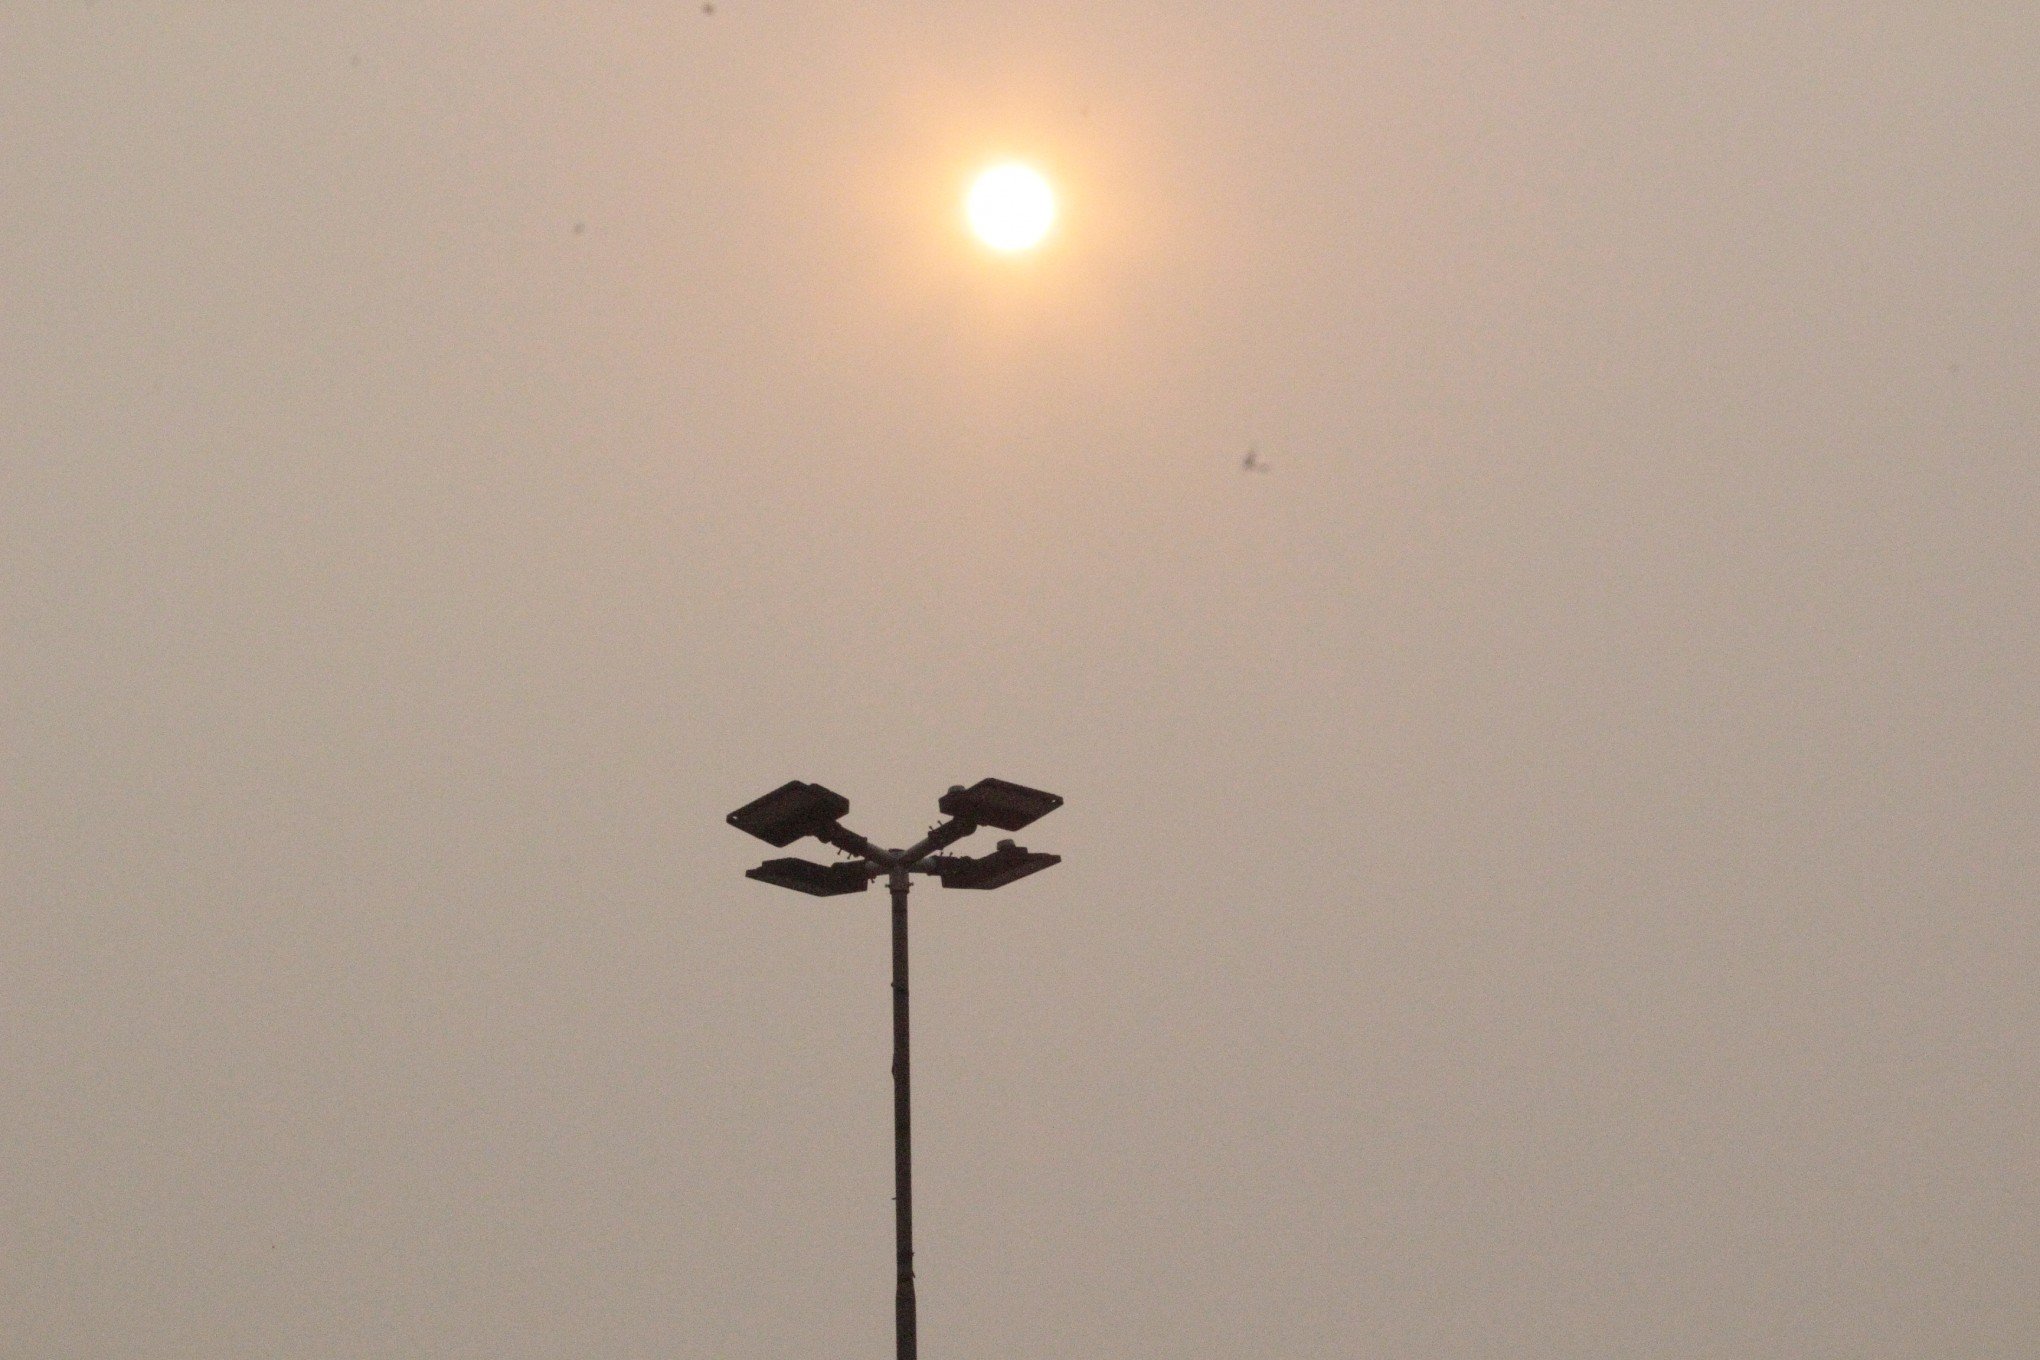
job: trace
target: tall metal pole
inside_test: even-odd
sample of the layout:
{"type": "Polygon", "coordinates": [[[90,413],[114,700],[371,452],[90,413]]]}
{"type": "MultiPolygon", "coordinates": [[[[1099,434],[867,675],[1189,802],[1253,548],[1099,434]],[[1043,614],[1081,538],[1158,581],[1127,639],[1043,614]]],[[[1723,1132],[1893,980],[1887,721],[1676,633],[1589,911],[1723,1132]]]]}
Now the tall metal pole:
{"type": "Polygon", "coordinates": [[[896,864],[890,869],[893,1013],[897,1276],[896,1307],[897,1360],[917,1360],[916,1309],[913,1269],[910,1140],[910,1095],[907,904],[910,881],[906,867],[896,864]]]}
{"type": "Polygon", "coordinates": [[[853,857],[852,863],[824,864],[792,857],[769,860],[746,873],[749,878],[825,898],[864,891],[883,873],[891,895],[897,1288],[896,1293],[896,1360],[917,1360],[917,1316],[913,1267],[909,1026],[908,901],[911,871],[936,874],[944,887],[992,890],[1060,862],[1059,856],[1031,852],[1006,839],[990,854],[973,858],[938,854],[986,825],[1016,831],[1061,805],[1060,796],[995,779],[985,779],[973,787],[953,786],[936,804],[947,818],[908,849],[883,849],[841,824],[849,800],[819,785],[792,781],[727,815],[729,823],[779,849],[809,835],[853,857]]]}

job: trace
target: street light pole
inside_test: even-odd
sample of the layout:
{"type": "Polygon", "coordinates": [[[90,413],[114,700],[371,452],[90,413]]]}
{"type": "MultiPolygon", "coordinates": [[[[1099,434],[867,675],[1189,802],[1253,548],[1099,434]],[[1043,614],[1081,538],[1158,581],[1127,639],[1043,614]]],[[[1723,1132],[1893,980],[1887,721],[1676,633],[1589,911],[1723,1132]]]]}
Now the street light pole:
{"type": "Polygon", "coordinates": [[[952,787],[937,803],[948,819],[907,850],[883,849],[840,824],[849,809],[848,800],[822,786],[793,781],[728,815],[729,823],[779,848],[810,835],[851,857],[853,862],[826,864],[794,858],[772,859],[747,872],[747,877],[820,897],[866,891],[874,878],[885,876],[891,896],[895,1201],[897,1274],[896,1311],[897,1360],[917,1360],[917,1319],[912,1238],[908,919],[910,873],[934,874],[946,888],[992,890],[1060,862],[1059,856],[1029,851],[1006,839],[990,854],[971,858],[938,853],[984,826],[1016,831],[1061,805],[1061,797],[992,778],[969,788],[952,787]]]}
{"type": "Polygon", "coordinates": [[[913,1265],[910,1083],[908,918],[909,870],[897,864],[888,873],[891,902],[894,1118],[895,1204],[897,1267],[896,1308],[896,1360],[917,1360],[917,1316],[913,1265]]]}

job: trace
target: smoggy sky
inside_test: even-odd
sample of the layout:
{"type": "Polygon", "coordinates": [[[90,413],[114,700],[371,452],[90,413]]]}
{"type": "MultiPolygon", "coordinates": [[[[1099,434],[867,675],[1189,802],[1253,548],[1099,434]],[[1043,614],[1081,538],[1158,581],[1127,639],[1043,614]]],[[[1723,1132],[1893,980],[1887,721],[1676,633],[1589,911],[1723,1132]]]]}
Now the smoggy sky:
{"type": "Polygon", "coordinates": [[[766,851],[723,814],[790,777],[840,788],[861,831],[899,845],[929,826],[942,788],[991,774],[1061,792],[1068,806],[1020,838],[1066,863],[997,894],[915,895],[916,1187],[922,1346],[929,1357],[1401,1360],[2012,1357],[2040,1352],[2040,931],[2034,924],[2040,371],[2040,8],[2024,3],[1583,6],[772,3],[194,4],[17,0],[0,15],[0,1008],[0,1330],[21,1357],[884,1357],[891,1347],[891,1138],[884,898],[802,899],[741,877],[766,851]],[[1066,217],[1049,249],[999,261],[960,232],[967,173],[1018,153],[1058,182],[1066,217]]]}

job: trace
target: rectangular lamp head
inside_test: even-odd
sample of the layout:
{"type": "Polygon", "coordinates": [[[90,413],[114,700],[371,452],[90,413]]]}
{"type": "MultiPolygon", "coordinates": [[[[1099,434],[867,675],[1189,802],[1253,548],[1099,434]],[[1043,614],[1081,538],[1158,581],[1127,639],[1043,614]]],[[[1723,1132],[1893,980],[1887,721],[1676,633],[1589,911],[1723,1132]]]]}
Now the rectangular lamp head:
{"type": "Polygon", "coordinates": [[[727,819],[730,824],[776,847],[784,847],[805,836],[812,835],[849,813],[848,799],[819,785],[792,781],[729,814],[727,819]]]}
{"type": "Polygon", "coordinates": [[[796,858],[768,860],[745,874],[748,878],[816,896],[833,896],[866,891],[871,876],[865,865],[858,863],[824,864],[796,858]]]}
{"type": "Polygon", "coordinates": [[[1019,830],[1059,807],[1063,801],[1060,796],[994,778],[986,778],[969,788],[953,787],[939,800],[938,807],[946,815],[1009,831],[1019,830]]]}
{"type": "Polygon", "coordinates": [[[1029,851],[1009,841],[1002,841],[990,855],[974,858],[953,858],[943,861],[939,870],[939,878],[945,888],[986,890],[995,889],[1061,862],[1057,855],[1029,851]]]}

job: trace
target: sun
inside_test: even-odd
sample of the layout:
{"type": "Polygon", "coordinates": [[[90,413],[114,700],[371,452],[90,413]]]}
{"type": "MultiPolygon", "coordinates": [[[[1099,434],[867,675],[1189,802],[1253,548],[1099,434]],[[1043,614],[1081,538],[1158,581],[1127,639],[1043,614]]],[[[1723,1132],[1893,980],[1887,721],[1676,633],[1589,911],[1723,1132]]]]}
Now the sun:
{"type": "Polygon", "coordinates": [[[1006,162],[984,169],[972,183],[965,200],[965,210],[971,229],[986,246],[1003,253],[1023,251],[1040,244],[1055,221],[1057,208],[1054,192],[1046,179],[1036,170],[1021,162],[1006,162]]]}

